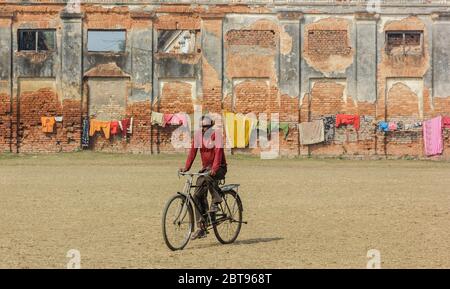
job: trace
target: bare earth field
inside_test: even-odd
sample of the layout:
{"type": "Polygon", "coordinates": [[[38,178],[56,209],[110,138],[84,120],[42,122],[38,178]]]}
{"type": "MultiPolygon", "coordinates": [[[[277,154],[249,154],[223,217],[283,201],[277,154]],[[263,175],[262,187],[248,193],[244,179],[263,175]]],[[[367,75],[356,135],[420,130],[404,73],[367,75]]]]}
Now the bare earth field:
{"type": "Polygon", "coordinates": [[[52,155],[24,156],[0,155],[0,268],[66,268],[68,250],[75,249],[81,251],[81,268],[359,268],[366,268],[368,250],[375,249],[381,251],[382,268],[450,268],[450,163],[415,161],[357,161],[294,159],[268,160],[239,156],[229,157],[228,183],[242,183],[240,192],[244,205],[244,218],[250,224],[244,225],[237,241],[232,245],[220,245],[212,233],[206,239],[190,242],[184,251],[172,252],[165,246],[161,231],[161,217],[165,202],[175,192],[182,189],[183,179],[178,179],[176,171],[184,162],[184,155],[157,156],[76,153],[52,155]]]}

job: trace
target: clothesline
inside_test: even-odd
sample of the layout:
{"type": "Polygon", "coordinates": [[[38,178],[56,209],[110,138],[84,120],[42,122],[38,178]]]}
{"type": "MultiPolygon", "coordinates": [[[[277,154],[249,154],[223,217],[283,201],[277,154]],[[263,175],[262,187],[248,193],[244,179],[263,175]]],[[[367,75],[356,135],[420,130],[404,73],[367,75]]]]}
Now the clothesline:
{"type": "MultiPolygon", "coordinates": [[[[310,145],[322,143],[331,143],[334,139],[335,133],[335,129],[344,126],[352,125],[357,132],[360,128],[361,119],[360,115],[337,114],[333,115],[323,116],[320,120],[316,120],[309,122],[302,122],[298,124],[300,144],[305,145],[310,145]]],[[[385,132],[404,130],[415,128],[423,127],[423,135],[425,154],[429,156],[442,154],[443,150],[443,128],[450,129],[450,116],[439,116],[432,119],[406,124],[402,121],[381,121],[374,123],[378,131],[385,132]]],[[[237,114],[225,111],[224,115],[226,127],[226,133],[233,147],[240,148],[244,148],[248,146],[253,133],[258,130],[261,130],[259,121],[255,118],[249,118],[241,114],[237,114]]],[[[132,134],[133,128],[133,118],[128,118],[120,120],[106,121],[102,121],[85,117],[83,120],[82,147],[89,147],[89,138],[101,131],[106,139],[110,139],[110,135],[120,135],[125,138],[132,134]]],[[[193,118],[184,113],[178,113],[172,114],[151,111],[151,124],[165,127],[169,125],[191,127],[189,119],[193,118]]],[[[57,122],[63,122],[63,116],[41,116],[41,125],[43,133],[53,133],[57,122]]],[[[266,122],[265,129],[269,132],[282,130],[286,139],[288,136],[290,122],[279,122],[274,125],[270,121],[266,122]]]]}
{"type": "MultiPolygon", "coordinates": [[[[230,134],[238,133],[240,130],[234,128],[242,127],[246,127],[245,131],[245,141],[239,143],[235,143],[235,146],[243,146],[243,142],[244,143],[248,144],[248,140],[253,130],[260,127],[259,120],[255,119],[249,118],[241,114],[237,114],[230,112],[224,112],[225,123],[227,124],[227,129],[230,134]]],[[[152,125],[157,125],[163,127],[171,126],[173,125],[177,126],[181,125],[185,127],[190,127],[192,131],[194,126],[190,126],[190,123],[188,119],[192,119],[191,114],[179,113],[172,114],[168,113],[163,113],[152,111],[151,120],[152,125]]],[[[268,121],[267,124],[267,129],[269,132],[279,130],[283,131],[285,138],[287,138],[289,131],[289,122],[279,122],[272,127],[272,122],[268,121]]]]}
{"type": "Polygon", "coordinates": [[[83,120],[82,145],[82,147],[89,147],[89,139],[97,133],[103,132],[105,139],[110,139],[111,135],[115,136],[120,134],[122,138],[126,138],[133,133],[133,118],[126,118],[119,121],[118,120],[108,121],[102,121],[95,119],[90,119],[86,116],[83,120]]]}

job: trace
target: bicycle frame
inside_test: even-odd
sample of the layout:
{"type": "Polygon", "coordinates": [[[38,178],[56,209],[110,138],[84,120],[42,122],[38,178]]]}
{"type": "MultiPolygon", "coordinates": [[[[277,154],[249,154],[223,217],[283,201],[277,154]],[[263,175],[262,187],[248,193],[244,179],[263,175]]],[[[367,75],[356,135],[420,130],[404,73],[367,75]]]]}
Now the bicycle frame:
{"type": "MultiPolygon", "coordinates": [[[[176,221],[182,214],[182,221],[186,215],[188,211],[187,207],[189,203],[196,209],[194,213],[197,214],[197,211],[201,211],[199,207],[196,202],[195,202],[191,193],[191,188],[197,188],[198,186],[193,184],[194,176],[200,177],[201,176],[207,176],[209,173],[179,173],[179,176],[182,175],[187,177],[182,193],[178,193],[185,196],[186,200],[178,215],[175,219],[176,221]]],[[[230,217],[219,218],[219,220],[216,219],[213,221],[209,212],[206,212],[203,216],[206,222],[206,230],[212,229],[212,226],[217,225],[225,221],[230,217]]],[[[223,200],[228,210],[231,212],[226,199],[223,200]]],[[[221,206],[221,210],[223,213],[223,209],[221,206]]],[[[231,220],[237,222],[239,221],[231,220]]]]}

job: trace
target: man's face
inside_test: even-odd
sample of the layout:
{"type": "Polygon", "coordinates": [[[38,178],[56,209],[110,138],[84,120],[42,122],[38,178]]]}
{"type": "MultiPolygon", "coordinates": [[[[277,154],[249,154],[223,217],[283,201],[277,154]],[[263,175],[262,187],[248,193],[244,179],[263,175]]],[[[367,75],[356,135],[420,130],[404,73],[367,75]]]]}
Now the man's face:
{"type": "Polygon", "coordinates": [[[202,122],[202,134],[204,135],[208,129],[212,127],[212,121],[209,119],[203,119],[202,122]]]}

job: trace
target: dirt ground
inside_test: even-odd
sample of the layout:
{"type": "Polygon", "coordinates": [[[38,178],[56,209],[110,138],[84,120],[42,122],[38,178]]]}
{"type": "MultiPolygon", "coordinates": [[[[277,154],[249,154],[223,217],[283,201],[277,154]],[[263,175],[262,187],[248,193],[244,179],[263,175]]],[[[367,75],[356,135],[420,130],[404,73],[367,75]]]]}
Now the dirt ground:
{"type": "Polygon", "coordinates": [[[205,239],[189,243],[184,251],[170,252],[162,239],[161,218],[164,204],[171,195],[182,188],[183,180],[177,178],[176,171],[184,162],[184,155],[157,156],[76,153],[52,155],[24,156],[0,155],[0,268],[66,268],[68,250],[76,249],[81,252],[81,268],[345,268],[366,268],[368,249],[380,250],[382,268],[450,268],[450,163],[415,161],[357,161],[294,159],[268,160],[239,156],[229,157],[229,171],[226,182],[242,184],[240,192],[244,205],[244,219],[248,221],[234,245],[220,245],[213,235],[205,239]]]}

